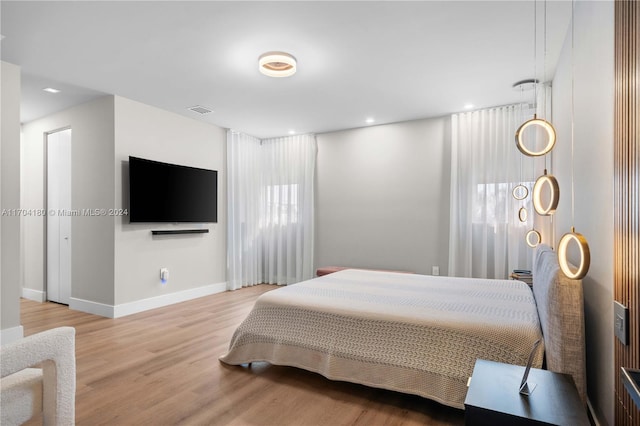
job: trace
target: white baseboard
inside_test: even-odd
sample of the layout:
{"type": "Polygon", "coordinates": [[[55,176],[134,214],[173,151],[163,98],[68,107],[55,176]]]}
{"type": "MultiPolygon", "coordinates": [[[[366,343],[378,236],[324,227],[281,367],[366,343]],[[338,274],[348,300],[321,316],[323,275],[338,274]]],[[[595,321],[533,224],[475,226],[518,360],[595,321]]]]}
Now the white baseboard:
{"type": "Polygon", "coordinates": [[[125,316],[161,307],[194,299],[226,291],[227,287],[226,282],[222,282],[192,289],[166,294],[159,296],[121,304],[114,307],[114,318],[125,316]]]}
{"type": "Polygon", "coordinates": [[[171,293],[116,305],[110,305],[74,298],[72,297],[69,305],[70,309],[110,318],[117,318],[145,311],[178,303],[226,291],[227,287],[227,282],[222,282],[192,289],[171,293]]]}
{"type": "Polygon", "coordinates": [[[36,290],[24,287],[22,287],[22,298],[42,303],[46,301],[46,295],[44,291],[36,290]]]}
{"type": "Polygon", "coordinates": [[[70,297],[69,309],[75,310],[109,318],[114,318],[114,306],[112,305],[104,304],[92,301],[70,297]]]}
{"type": "Polygon", "coordinates": [[[20,339],[24,337],[24,333],[23,326],[14,327],[0,330],[0,346],[20,339]]]}

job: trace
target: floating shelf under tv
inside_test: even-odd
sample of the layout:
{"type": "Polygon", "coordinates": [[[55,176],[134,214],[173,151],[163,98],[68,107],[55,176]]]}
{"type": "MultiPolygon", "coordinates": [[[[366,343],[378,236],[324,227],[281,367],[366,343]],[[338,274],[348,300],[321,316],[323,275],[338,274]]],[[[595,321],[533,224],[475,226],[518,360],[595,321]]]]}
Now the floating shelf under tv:
{"type": "Polygon", "coordinates": [[[209,229],[183,229],[181,230],[153,230],[151,231],[152,235],[164,235],[185,234],[194,234],[209,233],[209,229]]]}

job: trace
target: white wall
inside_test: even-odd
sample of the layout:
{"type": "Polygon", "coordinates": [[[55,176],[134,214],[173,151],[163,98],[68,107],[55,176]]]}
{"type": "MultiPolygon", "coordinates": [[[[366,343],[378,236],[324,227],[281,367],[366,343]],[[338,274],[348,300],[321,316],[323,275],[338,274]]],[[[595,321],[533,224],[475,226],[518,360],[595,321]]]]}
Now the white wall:
{"type": "MultiPolygon", "coordinates": [[[[71,196],[72,209],[108,209],[114,207],[114,100],[112,96],[107,96],[23,125],[22,150],[22,207],[26,209],[42,209],[46,208],[45,165],[45,133],[68,127],[72,128],[72,166],[71,177],[72,181],[71,196]]],[[[105,304],[114,304],[113,282],[114,246],[114,218],[106,216],[72,216],[72,273],[71,298],[105,304]]],[[[23,218],[24,281],[23,286],[27,289],[41,292],[45,290],[45,217],[28,216],[23,218]]]]}
{"type": "MultiPolygon", "coordinates": [[[[225,134],[223,129],[116,96],[108,96],[23,125],[22,208],[45,209],[45,134],[69,126],[72,130],[72,209],[123,209],[128,207],[128,156],[132,155],[161,161],[219,170],[219,223],[202,225],[210,230],[209,234],[151,237],[151,229],[176,229],[176,225],[130,224],[127,216],[72,216],[72,308],[108,316],[118,316],[167,304],[224,289],[226,269],[225,134]],[[162,286],[159,279],[159,267],[167,267],[170,271],[169,284],[162,286]],[[164,296],[162,300],[152,300],[164,296]]],[[[26,217],[23,222],[24,270],[25,293],[34,294],[45,291],[45,217],[26,217]]]]}
{"type": "Polygon", "coordinates": [[[226,138],[224,129],[120,97],[115,97],[115,207],[128,208],[128,156],[132,156],[218,171],[218,223],[196,224],[130,224],[127,217],[116,217],[115,234],[115,301],[117,305],[134,301],[226,282],[226,186],[225,182],[226,138]],[[189,229],[203,226],[210,231],[206,234],[160,236],[152,237],[151,229],[189,229]],[[166,285],[161,284],[159,274],[160,267],[168,267],[171,277],[166,285]]]}
{"type": "MultiPolygon", "coordinates": [[[[0,118],[1,135],[0,148],[0,209],[20,209],[20,67],[1,61],[0,66],[1,83],[0,118]]],[[[20,293],[20,216],[3,214],[0,223],[0,305],[1,309],[0,320],[0,342],[7,342],[22,337],[22,328],[20,324],[20,307],[19,303],[20,293]]]]}
{"type": "Polygon", "coordinates": [[[315,267],[332,265],[402,270],[431,274],[432,266],[439,266],[441,275],[447,275],[449,222],[450,141],[450,118],[435,118],[321,134],[317,136],[318,146],[315,218],[315,267]]]}
{"type": "MultiPolygon", "coordinates": [[[[614,424],[614,402],[613,313],[613,167],[614,55],[614,5],[612,1],[598,2],[584,2],[576,3],[574,57],[575,175],[575,229],[588,239],[592,260],[589,272],[584,281],[588,397],[600,419],[609,424],[614,424]]],[[[556,243],[571,227],[571,32],[567,36],[553,83],[553,122],[558,132],[558,140],[553,157],[553,171],[559,181],[561,197],[555,220],[556,243]]]]}

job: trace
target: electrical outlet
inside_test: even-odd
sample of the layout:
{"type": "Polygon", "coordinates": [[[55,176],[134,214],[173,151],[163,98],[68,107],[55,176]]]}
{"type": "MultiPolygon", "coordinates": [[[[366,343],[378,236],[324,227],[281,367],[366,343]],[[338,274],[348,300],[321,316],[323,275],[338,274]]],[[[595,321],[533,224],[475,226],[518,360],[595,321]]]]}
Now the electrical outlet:
{"type": "Polygon", "coordinates": [[[437,276],[439,276],[439,266],[432,266],[432,275],[437,276]]]}
{"type": "Polygon", "coordinates": [[[169,272],[168,268],[161,268],[160,271],[160,277],[162,284],[166,284],[168,282],[169,276],[169,272]]]}
{"type": "Polygon", "coordinates": [[[627,307],[623,305],[616,301],[614,301],[614,333],[619,340],[625,345],[629,344],[628,343],[628,324],[629,312],[627,307]]]}

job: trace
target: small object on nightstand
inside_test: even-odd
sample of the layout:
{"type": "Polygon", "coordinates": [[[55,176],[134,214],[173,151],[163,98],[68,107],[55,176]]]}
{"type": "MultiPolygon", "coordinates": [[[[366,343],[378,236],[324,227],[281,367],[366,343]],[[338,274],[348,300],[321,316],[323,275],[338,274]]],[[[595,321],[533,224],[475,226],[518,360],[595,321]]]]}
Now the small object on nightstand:
{"type": "Polygon", "coordinates": [[[534,358],[536,351],[538,347],[541,342],[541,339],[538,339],[535,343],[530,353],[526,367],[522,379],[520,386],[519,392],[524,395],[529,396],[531,395],[537,385],[534,383],[528,383],[527,381],[528,377],[534,358]]]}
{"type": "Polygon", "coordinates": [[[478,359],[476,363],[465,401],[465,424],[482,426],[487,425],[497,426],[504,425],[530,425],[543,424],[580,426],[581,425],[590,426],[585,406],[581,400],[571,376],[534,368],[530,369],[529,376],[537,385],[536,391],[528,396],[520,394],[518,390],[522,381],[524,367],[478,359]]]}
{"type": "Polygon", "coordinates": [[[517,280],[522,281],[531,286],[533,285],[532,274],[530,270],[519,269],[515,269],[510,275],[509,278],[513,280],[517,280]]]}

